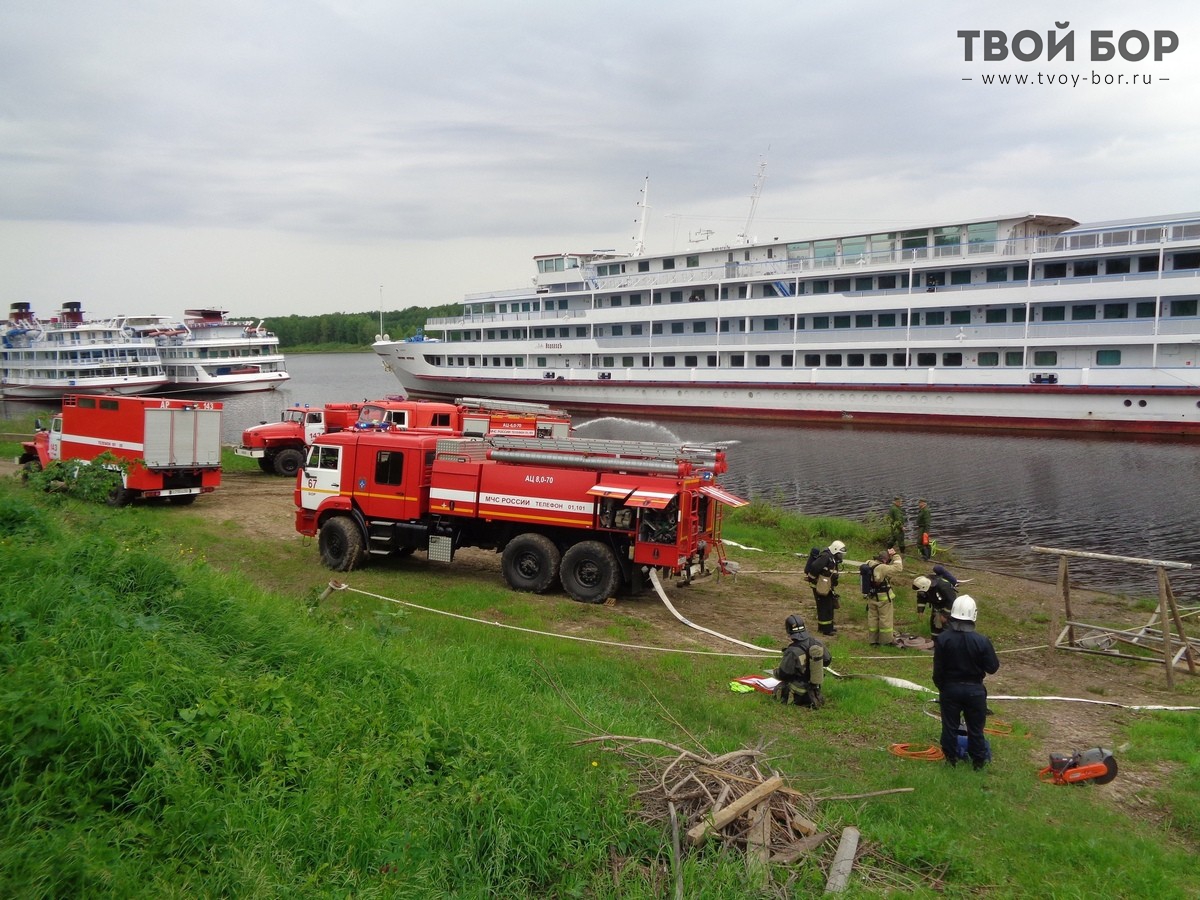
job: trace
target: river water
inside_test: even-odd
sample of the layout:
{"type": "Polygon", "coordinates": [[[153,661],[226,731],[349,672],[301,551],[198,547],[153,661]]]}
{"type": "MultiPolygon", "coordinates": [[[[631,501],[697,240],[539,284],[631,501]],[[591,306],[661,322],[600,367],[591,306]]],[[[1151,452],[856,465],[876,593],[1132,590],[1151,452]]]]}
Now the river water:
{"type": "MultiPolygon", "coordinates": [[[[919,496],[927,499],[933,514],[932,534],[965,566],[1050,578],[1057,576],[1057,558],[1030,552],[1033,545],[1193,563],[1198,570],[1169,573],[1178,600],[1191,606],[1200,603],[1200,443],[1184,439],[962,433],[927,430],[896,430],[849,426],[788,426],[576,417],[577,430],[583,436],[724,444],[730,465],[720,482],[734,492],[808,515],[833,515],[856,519],[885,512],[893,496],[903,496],[911,519],[919,496]]],[[[233,445],[247,425],[277,420],[284,405],[370,399],[401,392],[374,354],[289,354],[290,381],[277,391],[224,396],[223,440],[233,445]]],[[[1151,568],[1072,559],[1072,583],[1141,596],[1156,594],[1155,573],[1151,568]]],[[[31,405],[3,400],[10,415],[31,405]]]]}

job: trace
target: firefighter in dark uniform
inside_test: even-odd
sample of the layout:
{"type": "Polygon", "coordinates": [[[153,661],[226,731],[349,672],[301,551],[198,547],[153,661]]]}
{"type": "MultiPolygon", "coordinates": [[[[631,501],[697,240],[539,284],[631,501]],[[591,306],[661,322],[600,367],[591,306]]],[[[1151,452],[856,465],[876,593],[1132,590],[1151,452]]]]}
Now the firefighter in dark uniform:
{"type": "Polygon", "coordinates": [[[785,628],[791,641],[784,649],[781,661],[773,674],[781,682],[774,691],[778,699],[786,705],[790,699],[794,704],[817,708],[823,705],[822,688],[825,667],[831,663],[831,653],[819,640],[806,630],[803,618],[797,615],[789,615],[785,622],[785,628]]]}
{"type": "Polygon", "coordinates": [[[833,617],[839,601],[836,590],[839,579],[839,571],[847,548],[842,541],[835,540],[813,560],[809,568],[809,579],[812,586],[814,602],[816,607],[818,630],[822,635],[832,636],[837,633],[833,617]]]}
{"type": "Polygon", "coordinates": [[[973,598],[965,594],[957,597],[952,607],[948,628],[934,638],[933,681],[938,689],[942,726],[940,743],[947,765],[955,766],[958,758],[958,738],[960,718],[965,720],[967,732],[967,751],[974,769],[984,769],[990,755],[984,732],[987,710],[987,692],[983,682],[985,677],[998,671],[999,661],[991,641],[975,630],[977,607],[973,598]]]}
{"type": "Polygon", "coordinates": [[[917,596],[917,615],[923,614],[926,607],[930,607],[930,631],[933,636],[942,632],[949,617],[953,603],[957,596],[957,590],[947,579],[936,573],[932,577],[918,576],[912,581],[912,587],[917,596]]]}

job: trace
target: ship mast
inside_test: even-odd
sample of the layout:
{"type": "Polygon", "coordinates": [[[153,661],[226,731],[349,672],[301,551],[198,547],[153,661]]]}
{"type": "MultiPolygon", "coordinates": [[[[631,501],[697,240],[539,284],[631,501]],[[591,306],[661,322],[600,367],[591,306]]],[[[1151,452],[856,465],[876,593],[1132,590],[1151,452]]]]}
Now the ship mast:
{"type": "Polygon", "coordinates": [[[766,176],[765,172],[767,163],[764,159],[760,161],[752,192],[750,209],[744,230],[739,236],[746,245],[755,242],[750,231],[755,217],[758,203],[766,176]]]}
{"type": "Polygon", "coordinates": [[[647,220],[647,213],[649,208],[648,201],[648,193],[649,177],[647,174],[642,192],[642,197],[637,205],[640,209],[639,219],[640,223],[637,237],[634,240],[634,248],[632,256],[637,258],[645,253],[645,235],[647,220]]]}

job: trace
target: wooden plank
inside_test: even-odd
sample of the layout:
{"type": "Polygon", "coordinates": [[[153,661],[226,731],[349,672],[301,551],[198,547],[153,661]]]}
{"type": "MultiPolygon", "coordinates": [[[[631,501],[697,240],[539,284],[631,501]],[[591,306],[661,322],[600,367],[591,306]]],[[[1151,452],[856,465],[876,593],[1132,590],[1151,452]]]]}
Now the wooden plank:
{"type": "Polygon", "coordinates": [[[831,866],[825,889],[825,893],[836,893],[845,890],[852,870],[859,840],[859,831],[854,826],[847,826],[842,833],[841,839],[831,866]]]}
{"type": "Polygon", "coordinates": [[[715,814],[708,817],[688,831],[689,842],[694,846],[699,846],[704,842],[711,831],[721,829],[749,809],[775,792],[783,783],[781,776],[775,775],[715,814]]]}

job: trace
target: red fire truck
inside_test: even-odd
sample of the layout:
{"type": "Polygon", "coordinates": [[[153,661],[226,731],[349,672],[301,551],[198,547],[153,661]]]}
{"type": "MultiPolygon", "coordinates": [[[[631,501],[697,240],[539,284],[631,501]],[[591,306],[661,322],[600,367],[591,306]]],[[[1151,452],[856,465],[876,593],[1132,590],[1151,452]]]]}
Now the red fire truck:
{"type": "Polygon", "coordinates": [[[541,404],[499,402],[473,398],[461,398],[454,403],[388,398],[360,403],[327,403],[322,408],[297,405],[284,410],[279,422],[259,424],[243,431],[241,445],[233,451],[239,455],[256,459],[264,472],[293,478],[303,462],[307,448],[318,435],[354,428],[390,428],[398,430],[423,430],[479,436],[493,432],[532,436],[568,437],[571,419],[564,413],[541,404]]]}
{"type": "Polygon", "coordinates": [[[720,552],[721,505],[740,506],[746,502],[720,488],[715,477],[726,469],[725,452],[717,447],[571,438],[526,438],[497,435],[471,439],[410,432],[349,431],[317,437],[311,447],[295,491],[297,531],[318,538],[322,561],[339,572],[356,568],[370,555],[405,555],[424,550],[430,560],[449,563],[460,548],[475,547],[500,551],[504,578],[513,589],[541,593],[560,581],[565,592],[579,602],[601,602],[623,590],[638,591],[651,567],[688,579],[704,569],[706,555],[720,552]]]}
{"type": "Polygon", "coordinates": [[[56,459],[89,462],[107,451],[128,465],[108,501],[119,506],[140,498],[162,498],[176,504],[192,503],[198,495],[216,490],[221,481],[221,427],[222,403],[168,399],[99,395],[65,395],[62,400],[62,411],[52,419],[49,430],[39,430],[33,441],[24,443],[21,462],[44,467],[56,459]]]}

